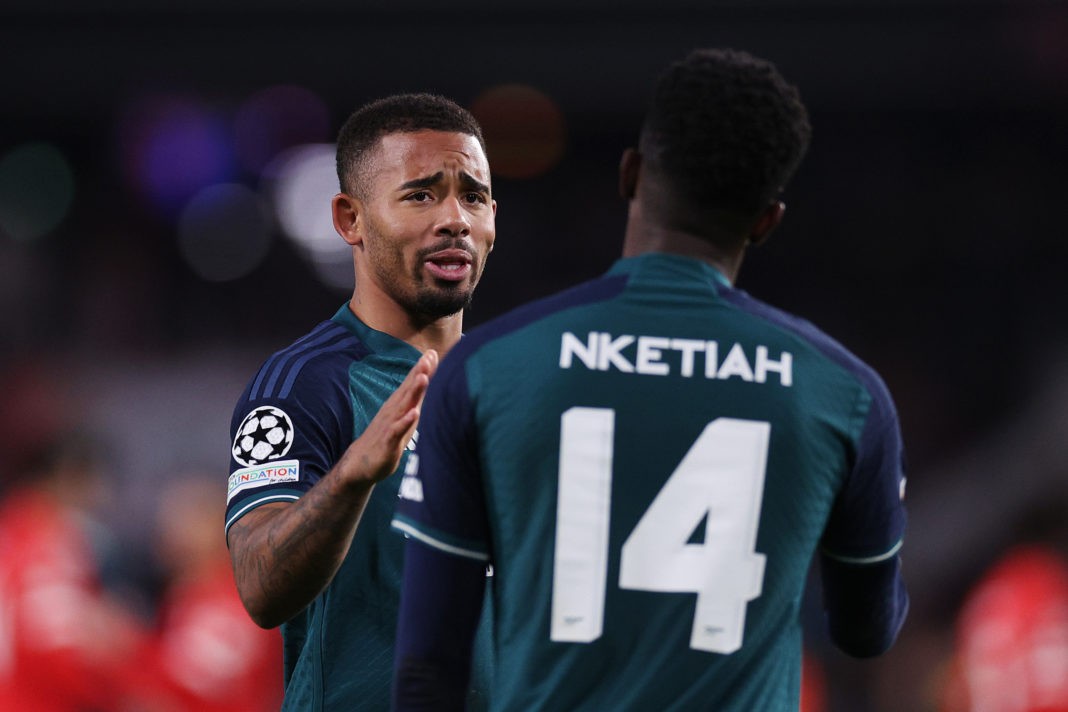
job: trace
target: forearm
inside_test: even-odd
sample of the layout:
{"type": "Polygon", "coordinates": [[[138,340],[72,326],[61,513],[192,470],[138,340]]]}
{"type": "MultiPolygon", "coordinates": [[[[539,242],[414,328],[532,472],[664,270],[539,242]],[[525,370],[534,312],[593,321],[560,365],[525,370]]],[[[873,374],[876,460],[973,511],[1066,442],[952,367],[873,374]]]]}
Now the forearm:
{"type": "Polygon", "coordinates": [[[409,538],[405,550],[405,569],[395,651],[394,672],[393,709],[397,712],[445,712],[462,710],[468,693],[473,642],[482,606],[485,583],[485,563],[444,553],[409,538]]]}
{"type": "Polygon", "coordinates": [[[397,469],[406,443],[410,440],[418,422],[419,408],[437,364],[437,353],[430,349],[420,358],[394,393],[383,403],[378,412],[358,438],[350,444],[334,467],[294,504],[265,504],[247,513],[230,526],[228,540],[237,587],[242,601],[253,620],[264,628],[276,627],[302,611],[330,582],[345,558],[375,483],[386,478],[397,469]]]}
{"type": "Polygon", "coordinates": [[[345,486],[332,471],[294,503],[264,505],[248,513],[231,526],[228,539],[236,583],[242,601],[253,620],[263,628],[272,628],[288,620],[305,608],[330,582],[345,558],[373,487],[371,483],[345,486]]]}
{"type": "Polygon", "coordinates": [[[842,562],[823,555],[821,564],[824,598],[830,635],[836,646],[848,654],[857,657],[869,657],[879,655],[889,649],[897,637],[907,615],[909,600],[900,571],[900,559],[896,556],[886,561],[870,564],[854,564],[842,562]]]}

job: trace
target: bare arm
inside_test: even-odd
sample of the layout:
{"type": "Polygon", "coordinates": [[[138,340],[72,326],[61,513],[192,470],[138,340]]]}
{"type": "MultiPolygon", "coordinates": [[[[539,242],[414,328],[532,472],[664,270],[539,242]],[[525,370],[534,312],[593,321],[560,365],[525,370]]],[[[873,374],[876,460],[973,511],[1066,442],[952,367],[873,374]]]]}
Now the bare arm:
{"type": "Polygon", "coordinates": [[[375,484],[390,475],[398,465],[405,446],[417,425],[423,398],[438,361],[436,352],[428,350],[413,367],[404,381],[383,405],[366,429],[348,448],[336,465],[297,502],[263,505],[245,515],[230,527],[228,541],[238,592],[249,614],[258,625],[268,629],[279,625],[303,610],[330,582],[347,554],[361,516],[375,484]]]}

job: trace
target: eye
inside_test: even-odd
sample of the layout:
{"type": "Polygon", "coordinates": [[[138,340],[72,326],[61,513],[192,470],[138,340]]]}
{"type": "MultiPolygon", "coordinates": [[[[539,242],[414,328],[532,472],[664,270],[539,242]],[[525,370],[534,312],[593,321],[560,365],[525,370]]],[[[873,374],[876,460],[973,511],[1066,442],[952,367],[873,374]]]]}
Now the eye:
{"type": "Polygon", "coordinates": [[[486,196],[479,192],[469,192],[465,194],[464,199],[470,204],[474,204],[478,203],[485,204],[488,202],[486,196]]]}
{"type": "Polygon", "coordinates": [[[431,195],[428,191],[422,190],[410,194],[404,198],[406,200],[421,203],[426,202],[431,199],[431,195]]]}

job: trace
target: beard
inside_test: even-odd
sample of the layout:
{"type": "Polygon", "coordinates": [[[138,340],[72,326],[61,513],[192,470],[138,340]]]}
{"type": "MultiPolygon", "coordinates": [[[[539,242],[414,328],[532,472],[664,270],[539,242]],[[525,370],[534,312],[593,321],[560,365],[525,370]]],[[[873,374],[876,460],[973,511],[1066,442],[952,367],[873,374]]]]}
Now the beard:
{"type": "Polygon", "coordinates": [[[451,285],[446,288],[436,288],[423,285],[416,291],[415,298],[409,303],[402,303],[406,311],[428,322],[456,314],[470,306],[475,286],[451,285]]]}
{"type": "Polygon", "coordinates": [[[476,254],[462,239],[447,238],[432,246],[419,251],[415,256],[414,264],[406,267],[402,251],[380,237],[369,244],[369,254],[372,269],[379,283],[392,299],[406,311],[415,322],[428,323],[456,314],[471,305],[475,285],[482,272],[476,254]],[[458,283],[437,279],[425,272],[423,266],[426,256],[448,248],[463,249],[471,255],[474,279],[458,283]]]}

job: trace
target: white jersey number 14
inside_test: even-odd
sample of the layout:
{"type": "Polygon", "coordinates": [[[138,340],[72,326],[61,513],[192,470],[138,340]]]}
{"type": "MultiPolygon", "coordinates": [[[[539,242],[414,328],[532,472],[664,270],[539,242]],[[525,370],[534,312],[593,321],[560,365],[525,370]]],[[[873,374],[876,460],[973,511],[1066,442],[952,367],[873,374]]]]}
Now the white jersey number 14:
{"type": "MultiPolygon", "coordinates": [[[[690,644],[692,649],[727,654],[741,648],[747,602],[761,595],[765,558],[755,550],[770,432],[770,423],[719,417],[707,424],[622,545],[619,582],[620,589],[697,594],[690,644]],[[703,543],[689,541],[703,520],[706,526],[703,543]]],[[[602,635],[608,557],[608,539],[612,481],[615,410],[574,406],[562,415],[551,625],[552,641],[590,643],[602,635]]]]}

